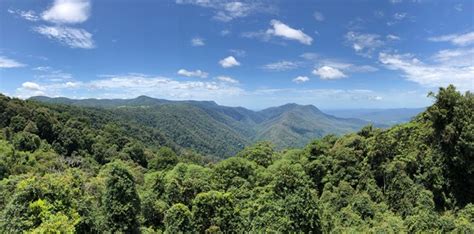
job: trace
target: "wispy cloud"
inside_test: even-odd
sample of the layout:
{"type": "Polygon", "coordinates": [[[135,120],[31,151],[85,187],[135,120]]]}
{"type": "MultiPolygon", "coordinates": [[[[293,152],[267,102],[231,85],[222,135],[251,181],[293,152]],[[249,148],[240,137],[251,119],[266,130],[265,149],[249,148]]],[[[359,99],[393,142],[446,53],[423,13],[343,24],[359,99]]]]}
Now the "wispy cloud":
{"type": "Polygon", "coordinates": [[[72,48],[76,48],[89,49],[95,48],[95,44],[92,38],[92,34],[83,29],[61,26],[39,26],[34,28],[34,31],[39,33],[45,36],[50,39],[53,39],[59,42],[72,48]]]}
{"type": "Polygon", "coordinates": [[[326,58],[318,54],[314,53],[305,53],[299,56],[305,59],[312,63],[312,65],[316,68],[313,72],[313,74],[317,75],[324,79],[325,78],[327,79],[332,76],[334,77],[341,78],[351,73],[365,73],[378,71],[378,68],[370,65],[360,65],[344,61],[340,59],[326,58]],[[323,69],[323,67],[327,67],[323,69]]]}
{"type": "Polygon", "coordinates": [[[188,77],[193,77],[206,78],[208,77],[208,73],[206,72],[200,71],[202,70],[189,71],[185,69],[182,69],[178,70],[177,74],[180,75],[188,77]]]}
{"type": "Polygon", "coordinates": [[[313,16],[317,21],[321,22],[325,20],[325,19],[324,15],[320,12],[319,11],[315,11],[313,14],[313,16]]]}
{"type": "Polygon", "coordinates": [[[213,9],[215,12],[213,19],[221,21],[226,22],[234,20],[234,19],[246,17],[252,14],[259,13],[272,13],[276,11],[276,7],[263,1],[255,0],[227,1],[226,0],[176,0],[176,4],[186,4],[198,6],[213,9]]]}
{"type": "Polygon", "coordinates": [[[463,90],[474,90],[474,65],[472,60],[466,63],[455,65],[451,63],[446,59],[458,59],[455,57],[462,56],[457,52],[448,52],[444,51],[437,54],[435,58],[439,58],[438,62],[431,64],[424,63],[410,54],[397,54],[379,53],[379,61],[389,69],[401,71],[408,80],[415,82],[427,87],[436,87],[445,86],[452,84],[463,90]]]}
{"type": "Polygon", "coordinates": [[[460,46],[466,46],[474,43],[474,32],[467,32],[469,33],[461,34],[451,34],[428,38],[429,41],[438,42],[449,42],[455,45],[460,46]]]}
{"type": "Polygon", "coordinates": [[[26,65],[17,61],[13,59],[8,58],[3,56],[0,56],[0,69],[3,68],[15,68],[22,67],[26,66],[26,65]]]}
{"type": "Polygon", "coordinates": [[[299,67],[299,63],[290,61],[283,60],[273,63],[267,64],[262,66],[263,69],[269,71],[284,71],[291,70],[295,69],[299,67]]]}
{"type": "Polygon", "coordinates": [[[66,24],[73,24],[85,22],[89,18],[90,14],[90,9],[91,5],[89,0],[55,0],[51,8],[43,12],[41,16],[43,20],[48,21],[53,23],[66,24]]]}
{"type": "Polygon", "coordinates": [[[234,58],[236,57],[230,56],[227,57],[219,61],[219,64],[224,68],[228,68],[236,66],[240,66],[240,62],[239,62],[234,58]]]}
{"type": "Polygon", "coordinates": [[[299,84],[304,83],[310,80],[307,76],[298,76],[292,80],[293,82],[299,84]]]}
{"type": "Polygon", "coordinates": [[[387,40],[396,41],[400,40],[401,38],[398,36],[391,34],[389,34],[386,36],[387,40]]]}
{"type": "Polygon", "coordinates": [[[29,10],[27,11],[17,10],[10,9],[7,11],[11,14],[13,14],[18,16],[26,20],[31,21],[36,21],[40,20],[40,18],[36,13],[35,11],[29,10]]]}
{"type": "Polygon", "coordinates": [[[215,78],[220,81],[229,83],[234,84],[238,84],[239,82],[239,81],[228,76],[219,76],[215,78]]]}
{"type": "Polygon", "coordinates": [[[351,31],[349,31],[345,36],[346,43],[348,44],[360,55],[368,57],[371,57],[372,53],[378,48],[384,45],[385,43],[378,34],[362,33],[351,31]]]}
{"type": "Polygon", "coordinates": [[[245,50],[237,49],[230,49],[229,52],[238,57],[244,57],[246,56],[246,52],[245,50]]]}
{"type": "Polygon", "coordinates": [[[203,39],[199,37],[194,37],[196,38],[192,38],[191,41],[191,45],[194,46],[204,46],[205,44],[204,39],[203,39]]]}

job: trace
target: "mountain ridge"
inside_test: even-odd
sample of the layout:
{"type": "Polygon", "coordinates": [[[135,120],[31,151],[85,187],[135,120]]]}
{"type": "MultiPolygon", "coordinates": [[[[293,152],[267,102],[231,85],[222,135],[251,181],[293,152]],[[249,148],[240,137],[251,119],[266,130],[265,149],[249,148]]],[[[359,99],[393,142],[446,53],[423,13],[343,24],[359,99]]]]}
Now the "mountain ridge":
{"type": "Polygon", "coordinates": [[[43,103],[72,105],[83,107],[103,108],[111,110],[126,119],[150,127],[158,129],[165,135],[181,146],[194,149],[204,153],[231,156],[245,146],[257,141],[269,141],[281,148],[303,146],[315,138],[319,138],[329,134],[339,135],[356,131],[369,124],[373,124],[379,127],[387,127],[385,125],[354,118],[342,118],[327,114],[313,105],[301,105],[294,103],[290,103],[257,111],[247,109],[243,107],[232,107],[220,105],[213,101],[200,101],[192,100],[174,101],[154,98],[142,95],[132,99],[82,99],[54,98],[43,96],[30,97],[30,100],[38,101],[43,103]],[[234,144],[227,144],[230,140],[234,144]]]}

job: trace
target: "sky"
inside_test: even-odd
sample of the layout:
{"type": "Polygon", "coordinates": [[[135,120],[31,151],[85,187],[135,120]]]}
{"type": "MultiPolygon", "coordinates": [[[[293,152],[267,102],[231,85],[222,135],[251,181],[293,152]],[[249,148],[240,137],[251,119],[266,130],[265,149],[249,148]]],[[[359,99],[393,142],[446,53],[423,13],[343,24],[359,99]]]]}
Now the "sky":
{"type": "Polygon", "coordinates": [[[0,93],[10,96],[24,98],[40,95],[55,97],[84,98],[133,98],[141,95],[172,100],[213,100],[220,104],[258,109],[288,103],[311,104],[323,109],[334,109],[424,107],[433,102],[426,94],[453,83],[460,91],[473,91],[474,84],[474,1],[440,0],[346,0],[310,0],[276,1],[258,0],[138,0],[134,1],[116,0],[20,0],[0,0],[0,93]]]}

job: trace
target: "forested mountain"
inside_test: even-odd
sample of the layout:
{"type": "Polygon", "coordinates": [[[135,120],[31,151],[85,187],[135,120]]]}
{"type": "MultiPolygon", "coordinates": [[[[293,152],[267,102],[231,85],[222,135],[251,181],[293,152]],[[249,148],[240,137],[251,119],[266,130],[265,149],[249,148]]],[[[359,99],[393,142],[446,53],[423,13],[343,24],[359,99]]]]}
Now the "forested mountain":
{"type": "Polygon", "coordinates": [[[224,156],[229,156],[234,154],[250,143],[263,140],[267,140],[275,144],[280,149],[291,147],[301,147],[308,143],[311,139],[323,136],[327,134],[342,134],[356,131],[369,123],[368,121],[346,118],[338,118],[324,113],[312,105],[305,105],[289,104],[277,107],[268,108],[260,111],[254,111],[239,107],[232,107],[222,106],[210,101],[171,101],[141,96],[134,99],[90,99],[76,100],[63,98],[34,97],[30,99],[45,103],[64,104],[86,107],[106,108],[115,113],[139,124],[158,129],[166,136],[181,146],[194,149],[203,153],[224,156]]]}
{"type": "Polygon", "coordinates": [[[344,118],[354,118],[361,119],[366,121],[388,125],[393,125],[410,121],[414,117],[425,110],[427,108],[395,108],[393,109],[355,109],[325,110],[326,113],[336,116],[344,118]]]}
{"type": "MultiPolygon", "coordinates": [[[[107,233],[248,232],[312,232],[316,233],[377,232],[400,233],[439,232],[474,233],[474,99],[473,93],[460,94],[452,85],[431,95],[435,100],[434,104],[411,121],[388,129],[379,129],[369,125],[355,133],[340,136],[326,135],[299,149],[276,150],[271,143],[261,142],[247,147],[231,158],[215,161],[183,149],[154,128],[136,124],[114,110],[43,104],[0,96],[0,233],[30,232],[35,233],[107,233]]],[[[296,111],[319,113],[314,107],[296,107],[296,111]]],[[[269,115],[281,116],[283,111],[271,108],[269,115]]],[[[183,106],[183,112],[194,110],[188,106],[183,106]]],[[[137,107],[135,111],[158,107],[137,107]]]]}

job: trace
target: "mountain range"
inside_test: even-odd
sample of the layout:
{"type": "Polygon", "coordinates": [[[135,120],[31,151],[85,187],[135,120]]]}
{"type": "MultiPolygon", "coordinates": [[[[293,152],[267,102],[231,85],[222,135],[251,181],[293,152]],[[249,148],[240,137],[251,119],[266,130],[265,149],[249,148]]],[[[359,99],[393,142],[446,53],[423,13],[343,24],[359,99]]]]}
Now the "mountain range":
{"type": "Polygon", "coordinates": [[[257,141],[270,141],[279,148],[298,147],[303,146],[313,139],[329,134],[339,135],[350,132],[354,132],[371,123],[378,127],[387,127],[387,124],[355,118],[343,118],[324,113],[313,105],[300,105],[292,103],[256,111],[251,110],[241,107],[231,107],[219,105],[212,101],[173,101],[142,96],[132,99],[84,99],[54,98],[38,96],[29,99],[45,103],[70,105],[111,110],[116,115],[130,122],[159,130],[165,136],[170,139],[181,147],[193,149],[202,153],[227,157],[233,155],[247,145],[257,141]]]}

